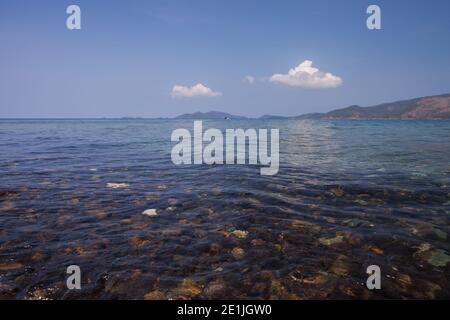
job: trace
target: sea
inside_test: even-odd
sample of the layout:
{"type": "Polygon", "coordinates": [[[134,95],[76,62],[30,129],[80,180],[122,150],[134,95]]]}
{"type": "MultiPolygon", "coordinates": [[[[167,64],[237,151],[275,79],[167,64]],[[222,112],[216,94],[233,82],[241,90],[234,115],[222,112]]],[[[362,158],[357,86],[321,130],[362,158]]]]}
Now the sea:
{"type": "Polygon", "coordinates": [[[0,299],[446,299],[450,298],[450,121],[281,120],[203,120],[204,129],[279,128],[280,167],[277,175],[261,176],[259,165],[175,165],[171,159],[171,133],[180,127],[193,131],[193,120],[129,119],[0,119],[0,299]],[[81,289],[67,289],[67,267],[77,265],[81,271],[81,289]],[[379,266],[381,289],[368,289],[368,266],[379,266]]]}

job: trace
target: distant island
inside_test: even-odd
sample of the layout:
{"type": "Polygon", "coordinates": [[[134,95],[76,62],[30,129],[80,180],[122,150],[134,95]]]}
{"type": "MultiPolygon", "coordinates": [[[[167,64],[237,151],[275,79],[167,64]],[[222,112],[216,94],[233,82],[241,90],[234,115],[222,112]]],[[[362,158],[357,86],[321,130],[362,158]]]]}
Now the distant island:
{"type": "Polygon", "coordinates": [[[175,119],[199,119],[197,120],[206,119],[218,119],[216,120],[223,119],[249,119],[246,117],[242,116],[230,115],[232,114],[216,111],[211,111],[209,112],[202,113],[202,112],[189,113],[185,114],[175,117],[175,119]]]}
{"type": "MultiPolygon", "coordinates": [[[[296,116],[288,117],[272,115],[263,115],[257,119],[321,119],[325,120],[340,119],[354,119],[362,120],[366,119],[407,120],[425,120],[450,119],[450,94],[441,95],[431,96],[380,104],[375,106],[363,107],[356,105],[334,110],[326,113],[313,113],[296,116]]],[[[184,114],[176,117],[176,119],[235,119],[250,119],[243,116],[239,116],[217,111],[212,111],[204,113],[200,112],[184,114]]]]}

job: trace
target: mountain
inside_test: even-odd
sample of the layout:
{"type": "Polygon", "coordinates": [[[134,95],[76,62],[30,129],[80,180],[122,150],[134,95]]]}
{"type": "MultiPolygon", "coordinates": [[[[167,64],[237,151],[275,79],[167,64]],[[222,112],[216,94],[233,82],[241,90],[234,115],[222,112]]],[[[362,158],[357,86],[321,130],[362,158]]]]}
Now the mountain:
{"type": "Polygon", "coordinates": [[[196,120],[209,119],[215,119],[219,120],[228,119],[248,119],[245,117],[241,116],[237,116],[222,112],[216,111],[211,111],[209,112],[204,112],[206,113],[201,112],[189,113],[178,116],[174,119],[192,119],[196,120]]]}
{"type": "Polygon", "coordinates": [[[404,100],[367,107],[363,107],[355,105],[344,108],[331,111],[327,113],[321,114],[320,119],[406,119],[450,119],[450,94],[444,94],[446,95],[441,95],[417,98],[408,100],[404,100]]]}
{"type": "MultiPolygon", "coordinates": [[[[288,117],[273,115],[263,115],[257,119],[264,120],[291,119],[307,119],[318,120],[323,119],[327,120],[336,119],[378,119],[401,120],[416,119],[421,120],[444,119],[450,119],[450,94],[444,94],[433,96],[423,97],[387,103],[366,107],[362,107],[358,105],[354,105],[344,108],[338,109],[325,113],[310,113],[292,117],[288,117]]],[[[239,116],[217,111],[211,111],[205,113],[199,112],[180,115],[175,119],[218,119],[250,119],[243,116],[239,116]]]]}

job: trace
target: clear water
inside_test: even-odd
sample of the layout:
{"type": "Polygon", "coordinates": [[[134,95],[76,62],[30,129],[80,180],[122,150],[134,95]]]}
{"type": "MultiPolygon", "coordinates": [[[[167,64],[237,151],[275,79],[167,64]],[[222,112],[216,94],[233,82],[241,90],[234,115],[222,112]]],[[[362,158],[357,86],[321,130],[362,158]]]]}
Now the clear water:
{"type": "Polygon", "coordinates": [[[280,172],[275,176],[260,176],[258,166],[238,165],[225,166],[217,165],[175,166],[170,159],[172,129],[181,128],[193,129],[193,122],[182,120],[0,120],[0,297],[8,299],[149,298],[321,299],[326,298],[374,299],[405,298],[450,298],[449,262],[450,246],[448,239],[450,215],[450,121],[334,121],[256,120],[204,121],[204,128],[280,128],[280,172]],[[69,291],[66,287],[66,267],[74,263],[82,269],[82,291],[69,291]],[[367,265],[380,265],[382,273],[382,290],[370,291],[365,288],[367,265]],[[107,187],[107,183],[127,183],[129,187],[117,189],[107,187]],[[142,215],[145,209],[157,209],[158,215],[153,217],[142,215]]]}

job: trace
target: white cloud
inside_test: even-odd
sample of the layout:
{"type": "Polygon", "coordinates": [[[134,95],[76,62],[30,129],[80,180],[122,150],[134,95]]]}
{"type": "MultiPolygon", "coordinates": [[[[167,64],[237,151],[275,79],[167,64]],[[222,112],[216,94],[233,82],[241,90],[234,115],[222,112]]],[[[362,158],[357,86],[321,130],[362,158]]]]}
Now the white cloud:
{"type": "Polygon", "coordinates": [[[291,86],[295,86],[307,88],[334,88],[340,86],[342,83],[342,79],[328,72],[323,72],[316,68],[312,67],[313,62],[309,60],[306,60],[300,64],[296,67],[289,70],[287,74],[275,74],[270,77],[270,82],[276,82],[284,84],[291,86]]]}
{"type": "Polygon", "coordinates": [[[171,92],[172,97],[189,97],[202,96],[213,97],[220,96],[223,94],[220,92],[216,92],[212,90],[206,86],[200,83],[197,84],[191,87],[179,85],[174,85],[171,92]]]}
{"type": "Polygon", "coordinates": [[[248,75],[244,77],[244,81],[250,84],[253,84],[255,81],[255,77],[248,75]]]}

